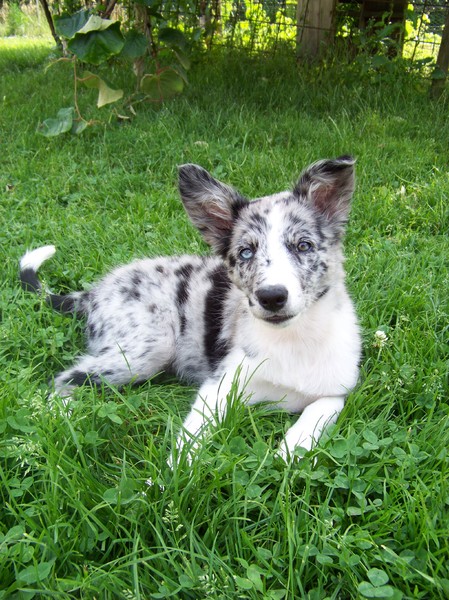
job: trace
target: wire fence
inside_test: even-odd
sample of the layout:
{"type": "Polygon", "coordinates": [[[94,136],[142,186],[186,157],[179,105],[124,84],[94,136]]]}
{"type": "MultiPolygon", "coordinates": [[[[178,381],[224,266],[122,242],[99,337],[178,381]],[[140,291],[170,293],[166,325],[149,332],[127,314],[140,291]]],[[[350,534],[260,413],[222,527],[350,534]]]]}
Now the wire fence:
{"type": "Polygon", "coordinates": [[[437,56],[446,17],[449,10],[449,0],[424,0],[410,3],[398,2],[365,2],[361,1],[339,2],[326,1],[333,6],[332,14],[326,15],[320,6],[321,0],[193,0],[187,5],[181,0],[170,0],[164,4],[163,14],[170,25],[181,26],[192,35],[201,35],[208,48],[219,45],[234,48],[242,48],[250,52],[275,52],[286,47],[296,52],[301,51],[301,46],[312,38],[313,51],[336,40],[359,46],[358,49],[378,50],[383,44],[386,49],[393,47],[407,58],[420,59],[437,56]],[[386,10],[366,11],[367,4],[376,5],[403,5],[402,13],[386,10]]]}
{"type": "Polygon", "coordinates": [[[413,3],[413,21],[410,17],[406,22],[405,27],[404,54],[413,58],[437,57],[446,18],[449,11],[449,1],[437,2],[424,1],[413,3]]]}
{"type": "MultiPolygon", "coordinates": [[[[208,49],[218,46],[241,49],[249,53],[263,52],[273,54],[283,49],[299,54],[305,49],[316,55],[321,48],[333,48],[337,45],[357,51],[364,50],[374,53],[400,54],[413,60],[427,60],[437,56],[446,17],[449,11],[449,0],[422,0],[409,3],[405,0],[392,0],[381,2],[362,0],[337,1],[333,0],[144,0],[146,4],[162,25],[181,29],[196,43],[208,49]],[[393,10],[381,10],[389,7],[393,10]]],[[[0,35],[4,35],[5,27],[1,28],[1,21],[9,16],[10,23],[16,23],[14,31],[20,28],[23,11],[37,10],[35,0],[25,0],[19,7],[18,3],[4,3],[0,13],[0,35]]],[[[124,0],[116,5],[117,16],[123,21],[132,21],[134,0],[124,0]]],[[[74,11],[84,0],[57,0],[53,7],[72,5],[74,11]]],[[[41,16],[40,23],[45,27],[45,21],[41,16]]]]}

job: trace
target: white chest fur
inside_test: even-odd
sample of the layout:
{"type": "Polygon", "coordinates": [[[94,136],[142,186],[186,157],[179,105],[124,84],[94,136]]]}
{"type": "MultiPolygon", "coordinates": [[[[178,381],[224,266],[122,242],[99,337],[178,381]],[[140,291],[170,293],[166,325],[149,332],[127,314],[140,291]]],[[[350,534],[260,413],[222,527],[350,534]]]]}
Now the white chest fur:
{"type": "Polygon", "coordinates": [[[338,297],[324,298],[287,327],[280,328],[252,319],[243,330],[239,340],[245,354],[246,372],[250,378],[247,388],[253,395],[250,402],[258,402],[263,400],[280,401],[287,410],[300,411],[311,402],[323,396],[346,396],[355,385],[357,381],[360,356],[360,335],[352,303],[345,290],[340,290],[338,297]]]}

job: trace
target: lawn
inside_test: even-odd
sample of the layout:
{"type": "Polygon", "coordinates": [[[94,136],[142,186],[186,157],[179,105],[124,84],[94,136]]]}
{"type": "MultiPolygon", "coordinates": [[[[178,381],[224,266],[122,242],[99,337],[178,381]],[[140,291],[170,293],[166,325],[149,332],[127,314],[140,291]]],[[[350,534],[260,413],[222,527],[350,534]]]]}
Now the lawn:
{"type": "MultiPolygon", "coordinates": [[[[299,66],[286,57],[255,59],[217,54],[195,59],[186,92],[163,106],[142,106],[130,123],[90,108],[94,92],[81,91],[80,106],[102,121],[77,137],[44,138],[36,133],[40,121],[73,104],[69,65],[59,63],[45,70],[51,47],[37,42],[33,50],[0,39],[1,91],[0,95],[1,167],[0,171],[1,335],[0,358],[0,599],[56,598],[61,599],[239,598],[256,599],[448,598],[449,592],[449,329],[449,126],[447,98],[431,103],[424,78],[401,69],[377,73],[358,63],[320,67],[299,66]],[[176,187],[176,165],[195,161],[251,198],[288,188],[309,162],[346,153],[357,156],[357,188],[346,243],[348,282],[363,328],[364,350],[360,384],[350,396],[336,426],[304,459],[287,467],[273,452],[294,416],[260,407],[245,408],[235,393],[226,422],[217,426],[191,467],[183,463],[171,470],[166,464],[170,446],[195,391],[165,378],[123,389],[80,389],[69,413],[58,399],[48,402],[48,381],[83,349],[82,324],[51,311],[39,297],[22,292],[17,282],[18,260],[26,249],[54,242],[59,252],[41,271],[47,285],[60,291],[84,288],[112,267],[137,257],[208,251],[182,210],[176,187]]],[[[110,74],[126,79],[116,64],[110,74]]]]}

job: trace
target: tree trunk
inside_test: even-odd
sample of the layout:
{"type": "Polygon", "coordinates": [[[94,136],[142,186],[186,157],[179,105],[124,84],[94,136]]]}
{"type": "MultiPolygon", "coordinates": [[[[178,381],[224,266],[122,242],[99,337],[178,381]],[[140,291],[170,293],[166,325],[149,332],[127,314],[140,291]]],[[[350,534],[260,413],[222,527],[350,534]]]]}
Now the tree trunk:
{"type": "Polygon", "coordinates": [[[431,96],[436,99],[440,97],[444,89],[447,77],[449,66],[449,9],[446,16],[446,18],[442,38],[436,63],[436,68],[437,72],[441,73],[441,77],[436,78],[432,80],[431,92],[431,96]]]}
{"type": "Polygon", "coordinates": [[[40,0],[43,10],[52,35],[58,47],[58,48],[62,49],[63,46],[61,40],[57,34],[54,25],[52,17],[47,0],[40,0]]]}

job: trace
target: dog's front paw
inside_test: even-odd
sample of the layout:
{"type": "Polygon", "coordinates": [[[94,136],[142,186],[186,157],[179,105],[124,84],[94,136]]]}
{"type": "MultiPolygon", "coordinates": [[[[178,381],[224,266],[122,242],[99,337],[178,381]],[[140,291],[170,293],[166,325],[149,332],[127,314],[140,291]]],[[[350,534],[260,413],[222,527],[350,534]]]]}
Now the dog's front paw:
{"type": "Polygon", "coordinates": [[[297,446],[291,449],[283,442],[276,451],[275,456],[280,458],[288,465],[292,464],[294,460],[301,461],[309,450],[301,446],[297,446]]]}
{"type": "Polygon", "coordinates": [[[304,437],[300,437],[300,442],[296,436],[290,435],[288,431],[286,436],[279,446],[276,452],[276,456],[280,457],[286,464],[290,464],[295,458],[301,460],[312,447],[312,439],[308,439],[304,440],[304,437]]]}
{"type": "Polygon", "coordinates": [[[285,441],[285,439],[279,446],[276,451],[275,455],[280,458],[288,465],[292,463],[296,459],[302,459],[306,451],[300,447],[293,446],[291,449],[285,441]]]}

